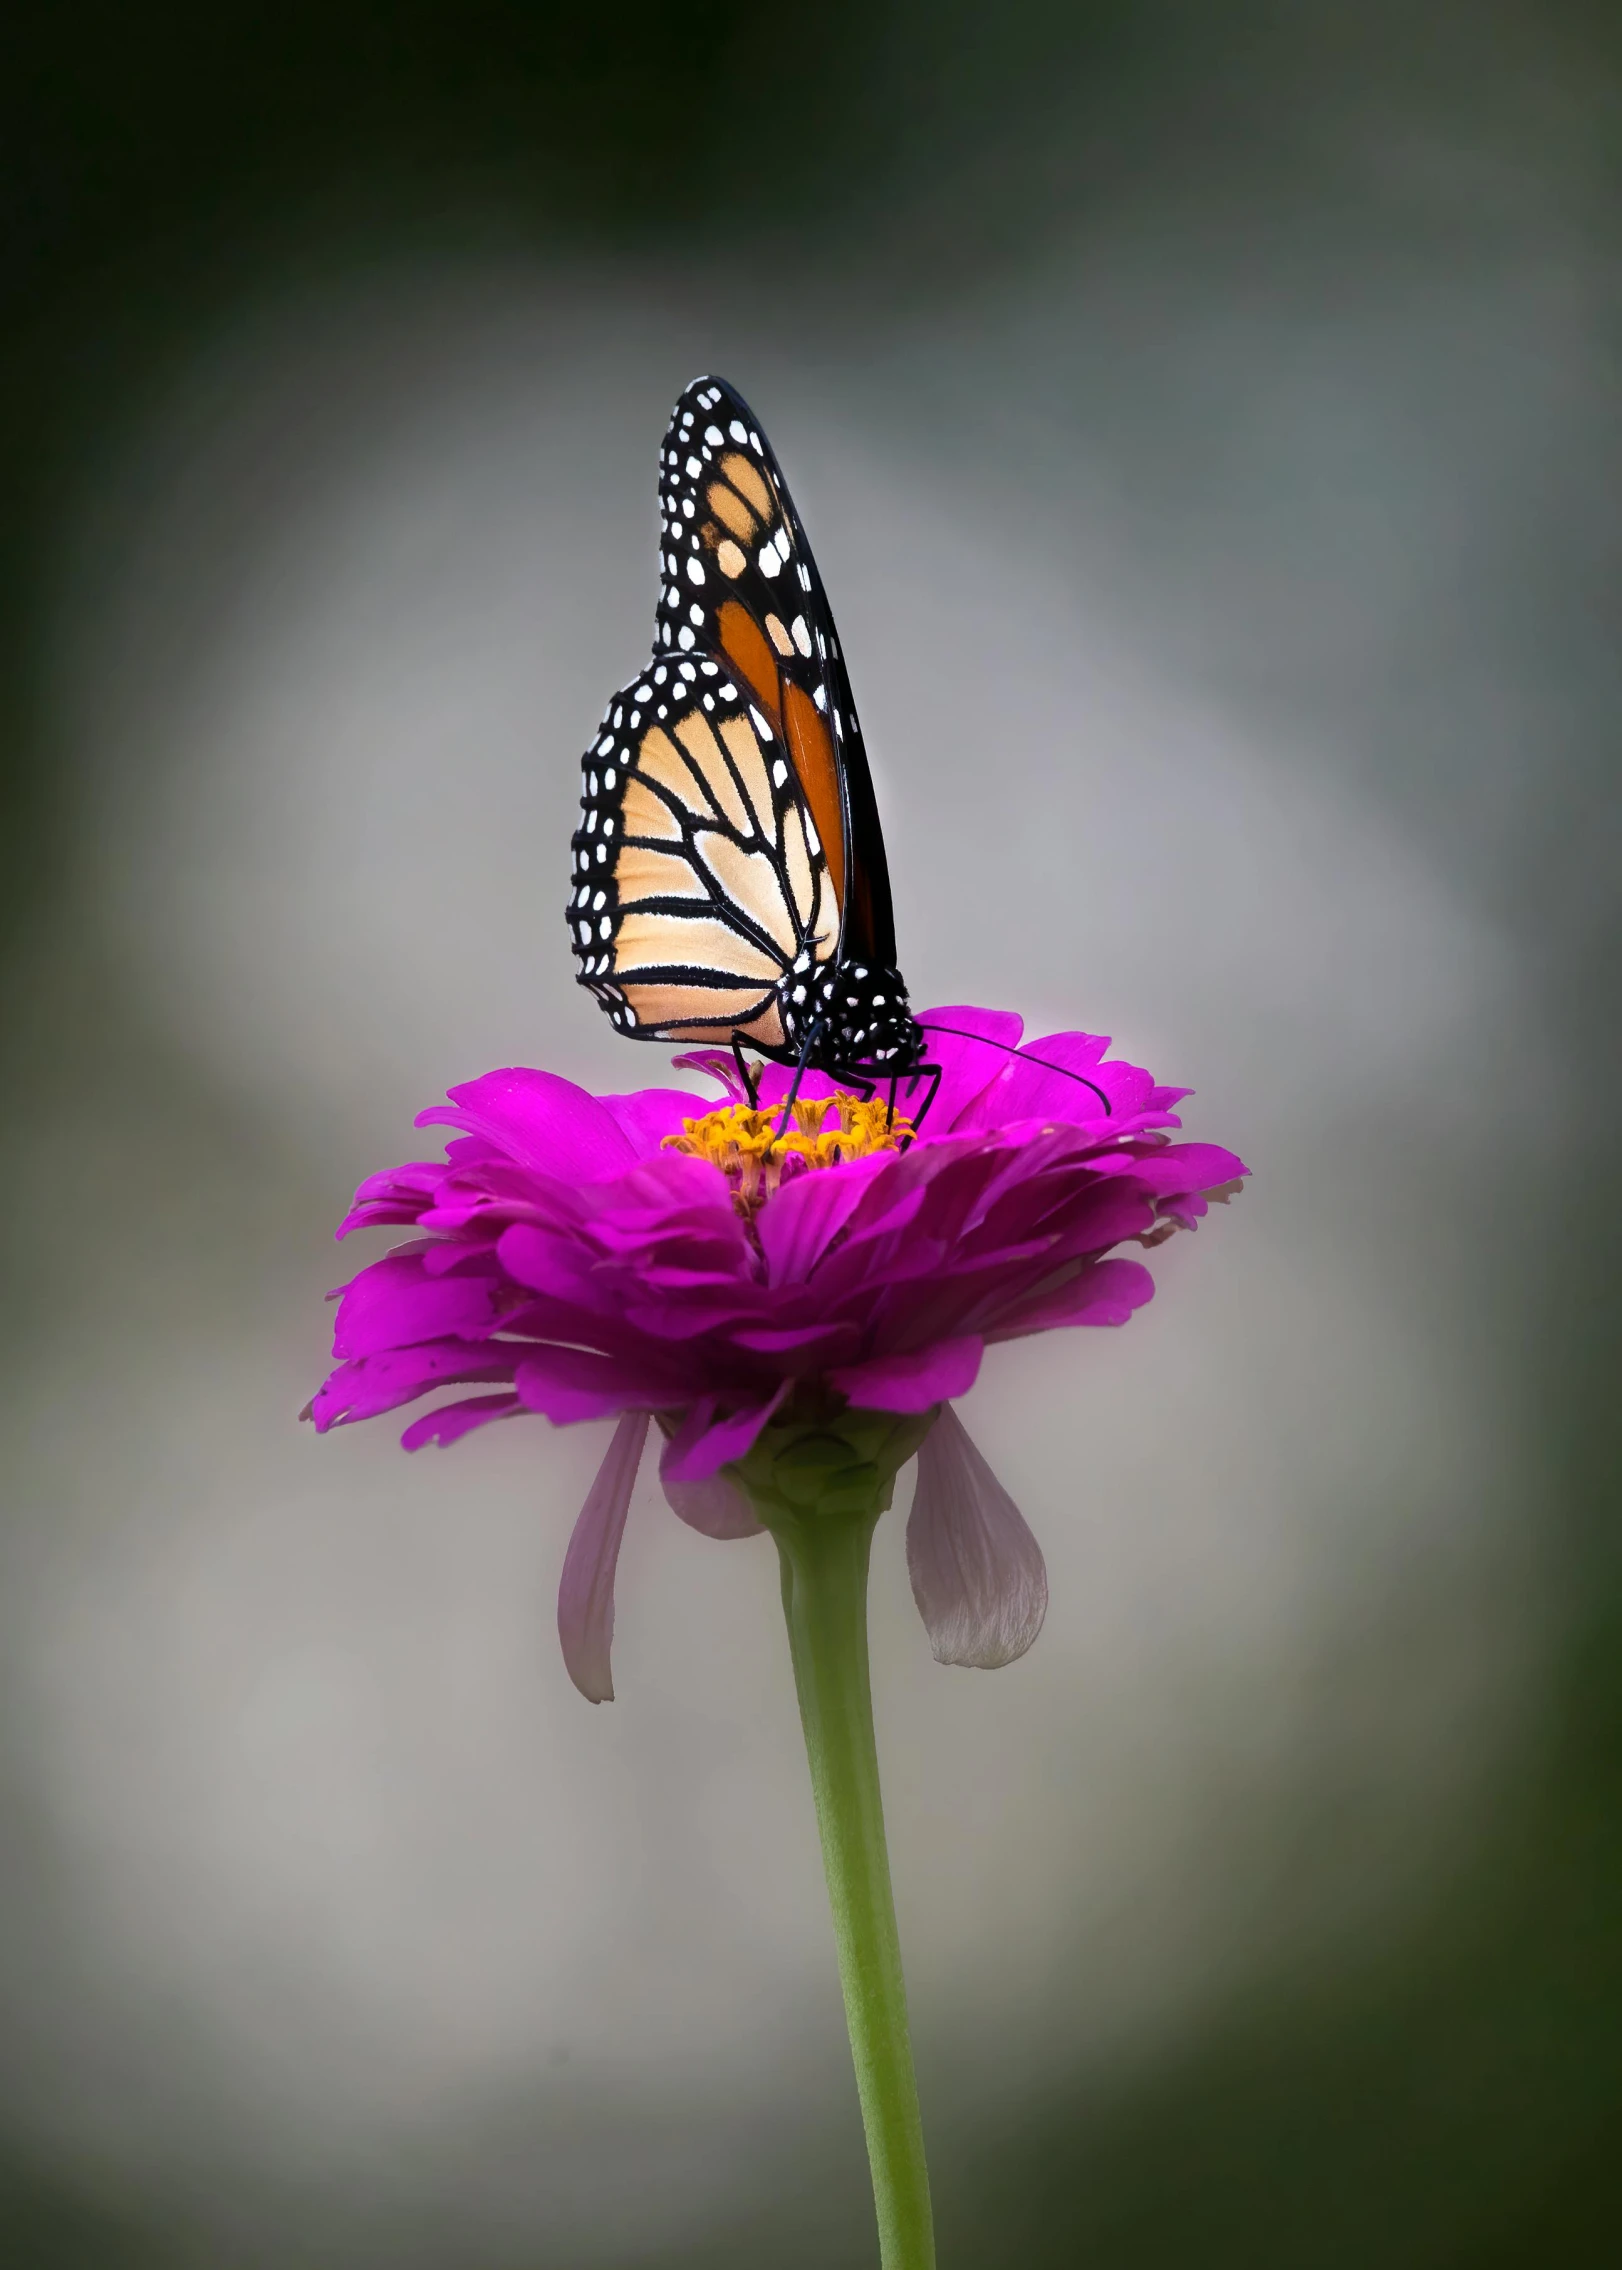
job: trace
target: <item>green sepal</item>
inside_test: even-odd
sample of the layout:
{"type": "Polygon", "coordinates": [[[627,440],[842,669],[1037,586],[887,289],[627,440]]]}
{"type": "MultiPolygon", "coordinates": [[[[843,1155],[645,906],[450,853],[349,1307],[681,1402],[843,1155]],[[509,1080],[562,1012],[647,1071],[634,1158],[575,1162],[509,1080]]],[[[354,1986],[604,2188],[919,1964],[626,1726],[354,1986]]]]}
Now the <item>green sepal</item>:
{"type": "Polygon", "coordinates": [[[786,1523],[837,1517],[876,1519],[891,1506],[896,1478],[921,1445],[937,1415],[938,1406],[920,1414],[895,1414],[847,1408],[833,1415],[779,1417],[765,1428],[746,1457],[725,1469],[748,1496],[764,1526],[774,1530],[786,1523]]]}

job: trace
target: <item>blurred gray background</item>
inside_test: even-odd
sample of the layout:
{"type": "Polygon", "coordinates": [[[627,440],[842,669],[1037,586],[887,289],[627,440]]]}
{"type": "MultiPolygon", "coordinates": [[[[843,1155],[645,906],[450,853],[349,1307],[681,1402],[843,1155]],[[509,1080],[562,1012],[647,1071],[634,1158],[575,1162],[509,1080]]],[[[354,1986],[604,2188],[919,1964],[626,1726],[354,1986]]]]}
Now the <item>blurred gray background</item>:
{"type": "Polygon", "coordinates": [[[408,1461],[386,1423],[317,1441],[293,1417],[325,1363],[333,1223],[362,1173],[433,1148],[411,1114],[491,1064],[538,1062],[604,1088],[662,1079],[573,986],[560,916],[581,746],[651,635],[655,447],[679,387],[719,368],[766,420],[829,581],[874,756],[912,992],[1110,1032],[1257,1170],[1241,1202],[1154,1258],[1160,1298],[1128,1329],[1000,1351],[964,1415],[1047,1550],[1054,1607],[1033,1655],[991,1678],[934,1666],[906,1589],[899,1513],[880,1530],[873,1611],[881,1747],[946,2267],[1498,2270],[1622,2254],[1622,1587],[1614,1536],[1614,1031],[1620,33],[1612,11],[1571,6],[1107,5],[552,8],[24,9],[0,75],[7,1173],[0,1716],[0,2261],[117,2270],[692,2270],[870,2261],[870,2207],[769,1545],[699,1539],[641,1484],[622,1563],[613,1709],[581,1704],[557,1660],[551,1598],[605,1430],[508,1429],[408,1461]]]}

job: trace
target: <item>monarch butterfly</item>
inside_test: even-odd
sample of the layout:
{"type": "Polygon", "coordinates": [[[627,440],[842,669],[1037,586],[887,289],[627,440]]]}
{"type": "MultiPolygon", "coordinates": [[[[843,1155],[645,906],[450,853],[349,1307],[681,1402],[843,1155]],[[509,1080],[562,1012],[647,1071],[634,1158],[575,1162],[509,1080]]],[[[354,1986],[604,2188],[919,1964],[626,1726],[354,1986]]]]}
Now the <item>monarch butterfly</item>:
{"type": "Polygon", "coordinates": [[[572,887],[567,916],[578,975],[622,1032],[648,1041],[729,1042],[747,1082],[746,1044],[765,1058],[869,1084],[931,1072],[895,959],[893,914],[882,832],[844,658],[806,534],[759,420],[725,380],[705,375],[687,387],[674,408],[660,457],[661,586],[652,659],[611,701],[583,762],[582,819],[572,839],[572,887]]]}
{"type": "MultiPolygon", "coordinates": [[[[582,819],[572,838],[572,886],[566,915],[579,978],[624,1034],[658,1042],[729,1042],[751,1099],[757,1091],[743,1049],[797,1069],[823,1071],[869,1093],[878,1082],[931,1083],[911,1119],[921,1127],[942,1075],[924,1060],[926,1032],[948,1033],[1014,1055],[1004,1042],[913,1017],[895,957],[893,912],[882,831],[845,663],[816,564],[778,463],[746,402],[724,379],[704,375],[686,388],[672,414],[660,454],[661,586],[652,659],[609,703],[582,763],[582,819]]],[[[1109,1117],[1106,1092],[1071,1067],[1047,1066],[1092,1092],[1109,1117]]]]}

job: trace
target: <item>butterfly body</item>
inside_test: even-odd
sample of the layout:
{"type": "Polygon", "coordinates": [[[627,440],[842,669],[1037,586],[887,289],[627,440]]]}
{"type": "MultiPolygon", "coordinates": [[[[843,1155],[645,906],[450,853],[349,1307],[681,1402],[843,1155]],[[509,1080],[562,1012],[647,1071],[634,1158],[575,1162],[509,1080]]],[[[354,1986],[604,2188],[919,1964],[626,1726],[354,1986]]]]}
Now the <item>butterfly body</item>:
{"type": "Polygon", "coordinates": [[[814,560],[782,475],[750,409],[723,380],[699,378],[678,401],[660,453],[661,586],[652,659],[611,701],[583,765],[582,820],[572,840],[573,876],[568,919],[579,981],[595,994],[619,1031],[656,1042],[726,1042],[783,1062],[873,1081],[918,1071],[925,1047],[897,967],[883,837],[842,653],[814,560]]]}

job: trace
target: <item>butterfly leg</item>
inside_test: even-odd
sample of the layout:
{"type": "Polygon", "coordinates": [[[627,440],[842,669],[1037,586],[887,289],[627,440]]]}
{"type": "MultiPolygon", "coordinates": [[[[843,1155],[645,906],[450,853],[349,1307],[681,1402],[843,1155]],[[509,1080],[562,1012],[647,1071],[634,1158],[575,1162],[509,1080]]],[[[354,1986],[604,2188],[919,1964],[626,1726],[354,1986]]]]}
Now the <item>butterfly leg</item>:
{"type": "Polygon", "coordinates": [[[943,1066],[925,1063],[918,1066],[909,1083],[909,1089],[919,1077],[927,1077],[930,1084],[923,1103],[917,1111],[910,1113],[915,1131],[921,1128],[938,1092],[943,1074],[943,1066]]]}
{"type": "Polygon", "coordinates": [[[758,1109],[758,1087],[743,1053],[743,1034],[735,1030],[732,1035],[731,1046],[733,1058],[751,1110],[758,1109]]]}
{"type": "Polygon", "coordinates": [[[818,1023],[810,1031],[802,1048],[775,1133],[779,1138],[786,1132],[799,1090],[810,1056],[823,1030],[822,1024],[818,1023]]]}

